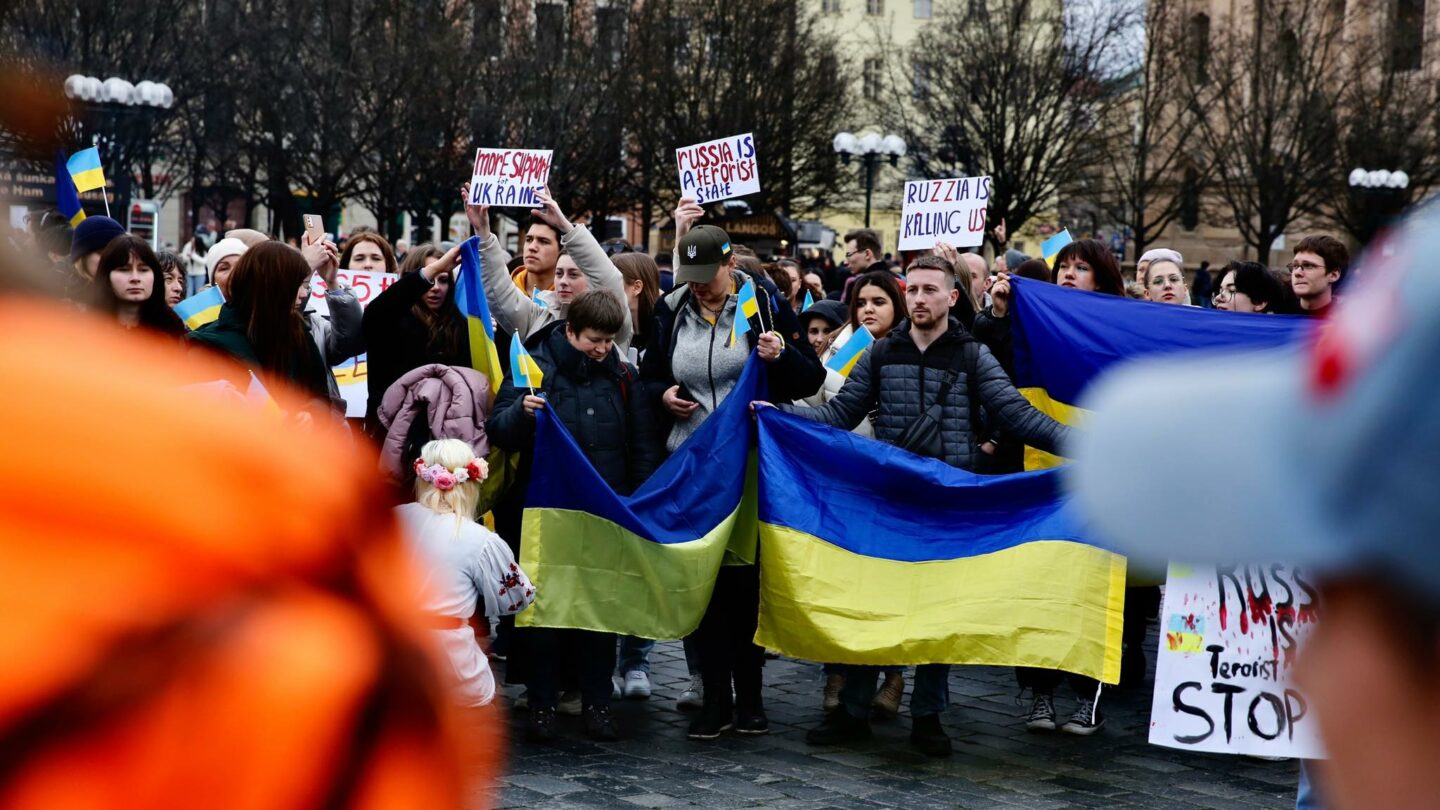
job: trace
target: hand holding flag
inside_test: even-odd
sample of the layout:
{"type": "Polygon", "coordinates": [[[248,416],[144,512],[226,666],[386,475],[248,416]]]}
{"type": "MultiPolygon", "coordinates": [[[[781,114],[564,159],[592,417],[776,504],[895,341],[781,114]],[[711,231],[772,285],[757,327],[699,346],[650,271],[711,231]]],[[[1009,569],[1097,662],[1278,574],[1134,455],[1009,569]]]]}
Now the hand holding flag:
{"type": "Polygon", "coordinates": [[[511,368],[512,378],[515,386],[528,388],[533,395],[536,389],[542,387],[543,379],[543,372],[523,345],[523,342],[517,334],[511,340],[511,368]]]}
{"type": "Polygon", "coordinates": [[[734,345],[739,337],[751,331],[751,327],[748,319],[757,315],[759,310],[753,280],[747,277],[739,292],[737,298],[737,304],[728,345],[734,345]]]}

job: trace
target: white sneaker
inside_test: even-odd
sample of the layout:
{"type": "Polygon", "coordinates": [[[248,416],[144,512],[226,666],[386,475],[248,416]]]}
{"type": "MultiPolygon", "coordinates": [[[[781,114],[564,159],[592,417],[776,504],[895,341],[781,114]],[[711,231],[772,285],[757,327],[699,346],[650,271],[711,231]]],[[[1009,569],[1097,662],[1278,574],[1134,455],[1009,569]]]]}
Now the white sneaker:
{"type": "Polygon", "coordinates": [[[625,673],[623,694],[626,699],[648,699],[651,695],[651,686],[647,674],[642,671],[632,671],[625,673]]]}
{"type": "Polygon", "coordinates": [[[582,707],[581,702],[581,697],[579,691],[569,691],[561,693],[557,708],[558,714],[570,716],[580,716],[582,707]]]}
{"type": "Polygon", "coordinates": [[[692,677],[690,685],[680,695],[677,701],[677,708],[681,710],[697,710],[703,707],[703,688],[701,678],[697,675],[692,677]]]}

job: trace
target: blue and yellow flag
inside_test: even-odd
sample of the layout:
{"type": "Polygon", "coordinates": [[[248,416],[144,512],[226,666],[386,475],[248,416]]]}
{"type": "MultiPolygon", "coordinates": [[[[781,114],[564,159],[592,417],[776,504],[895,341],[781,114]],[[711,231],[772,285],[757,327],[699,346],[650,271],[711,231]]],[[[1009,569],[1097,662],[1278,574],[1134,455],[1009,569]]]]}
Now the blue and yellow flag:
{"type": "MultiPolygon", "coordinates": [[[[1016,387],[1037,408],[1064,424],[1079,425],[1085,411],[1075,406],[1091,383],[1112,366],[1142,356],[1205,350],[1265,349],[1295,343],[1315,322],[1296,317],[1239,313],[1136,301],[1123,297],[1074,290],[1012,276],[1012,331],[1014,348],[1016,387]]],[[[1026,470],[1056,466],[1062,459],[1032,448],[1026,448],[1026,470]]]]}
{"type": "Polygon", "coordinates": [[[807,288],[805,294],[801,311],[802,312],[806,311],[814,305],[812,294],[807,288]]]}
{"type": "Polygon", "coordinates": [[[504,372],[499,358],[492,319],[482,280],[481,259],[478,248],[480,238],[472,236],[460,245],[461,266],[455,280],[455,301],[467,322],[472,367],[486,375],[490,382],[492,396],[497,393],[504,377],[504,372]]]}
{"type": "Polygon", "coordinates": [[[542,387],[544,377],[543,372],[523,344],[521,340],[517,334],[512,340],[510,346],[510,367],[515,387],[520,388],[538,389],[542,387]]]}
{"type": "Polygon", "coordinates": [[[78,196],[75,184],[66,166],[63,151],[57,151],[55,162],[55,177],[57,208],[73,228],[87,217],[78,196]]]}
{"type": "Polygon", "coordinates": [[[1126,565],[1124,557],[1092,543],[1062,488],[1058,471],[983,477],[856,435],[767,408],[758,413],[761,604],[756,644],[801,659],[853,664],[884,665],[939,663],[1042,667],[1078,673],[1114,684],[1119,678],[1126,565]],[[796,493],[824,493],[823,497],[796,497],[796,493]]]}
{"type": "Polygon", "coordinates": [[[251,370],[250,379],[245,396],[246,400],[267,415],[275,417],[282,416],[284,412],[273,398],[264,384],[255,373],[251,370]]]}
{"type": "Polygon", "coordinates": [[[531,608],[517,616],[518,625],[585,629],[659,639],[681,639],[698,627],[728,548],[755,544],[754,500],[746,507],[747,470],[755,436],[750,401],[761,398],[764,364],[752,357],[734,388],[704,424],[631,496],[620,496],[606,484],[550,408],[538,410],[533,455],[534,462],[523,521],[521,564],[536,585],[537,599],[531,608]]]}
{"type": "Polygon", "coordinates": [[[868,329],[862,325],[853,331],[851,336],[824,365],[829,368],[848,378],[855,365],[869,348],[876,342],[868,329]]]}
{"type": "Polygon", "coordinates": [[[176,304],[173,309],[175,313],[190,330],[194,330],[217,319],[225,300],[223,295],[217,286],[212,286],[176,304]]]}
{"type": "MultiPolygon", "coordinates": [[[[1042,257],[1048,267],[1053,268],[1058,253],[1066,246],[1072,243],[1073,239],[1067,228],[1052,236],[1044,241],[1041,246],[1042,257]]],[[[1013,273],[1016,268],[1006,268],[1013,273]]]]}
{"type": "Polygon", "coordinates": [[[78,192],[82,192],[104,188],[106,183],[97,146],[93,146],[74,154],[67,160],[67,170],[78,192]]]}
{"type": "Polygon", "coordinates": [[[737,304],[728,345],[734,345],[736,340],[741,336],[751,331],[749,318],[757,316],[759,309],[756,297],[754,281],[747,277],[737,296],[737,304]]]}
{"type": "Polygon", "coordinates": [[[547,309],[548,307],[546,303],[539,295],[538,287],[533,287],[532,291],[531,301],[542,309],[547,309]]]}

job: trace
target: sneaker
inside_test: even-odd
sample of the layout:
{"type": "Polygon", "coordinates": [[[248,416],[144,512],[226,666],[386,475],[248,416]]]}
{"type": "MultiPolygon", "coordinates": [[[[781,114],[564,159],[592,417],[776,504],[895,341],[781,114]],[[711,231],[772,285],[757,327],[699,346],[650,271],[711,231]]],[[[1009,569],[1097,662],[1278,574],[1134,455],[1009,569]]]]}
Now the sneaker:
{"type": "Polygon", "coordinates": [[[833,673],[827,676],[822,699],[822,709],[827,713],[831,712],[840,706],[840,693],[844,685],[845,677],[843,673],[833,673]]]}
{"type": "Polygon", "coordinates": [[[1104,715],[1099,711],[1095,701],[1089,698],[1081,697],[1078,702],[1077,710],[1065,724],[1061,726],[1059,730],[1065,733],[1084,736],[1093,734],[1101,729],[1105,723],[1104,715]]]}
{"type": "Polygon", "coordinates": [[[944,731],[938,714],[913,718],[910,740],[911,745],[925,755],[933,757],[948,757],[952,751],[952,747],[950,739],[944,731]]]}
{"type": "Polygon", "coordinates": [[[692,676],[690,684],[680,695],[677,701],[677,709],[682,710],[696,710],[703,707],[703,686],[700,676],[692,676]]]}
{"type": "Polygon", "coordinates": [[[1034,731],[1055,731],[1057,727],[1053,695],[1037,693],[1034,698],[1029,716],[1026,723],[1027,730],[1034,731]]]}
{"type": "Polygon", "coordinates": [[[758,736],[768,734],[769,730],[769,725],[767,717],[763,712],[749,713],[738,713],[734,726],[735,732],[742,735],[758,736]]]}
{"type": "Polygon", "coordinates": [[[555,719],[556,715],[554,709],[536,709],[529,712],[525,734],[526,740],[531,743],[544,744],[553,742],[557,737],[555,726],[555,719]]]}
{"type": "Polygon", "coordinates": [[[904,688],[904,674],[899,672],[886,675],[884,682],[872,701],[872,710],[880,717],[886,719],[892,719],[898,716],[904,688]]]}
{"type": "Polygon", "coordinates": [[[648,699],[651,695],[651,686],[647,673],[638,670],[625,673],[623,694],[626,699],[648,699]]]}
{"type": "Polygon", "coordinates": [[[690,724],[687,736],[692,740],[705,740],[716,739],[725,731],[733,728],[733,716],[731,710],[706,709],[690,724]]]}
{"type": "Polygon", "coordinates": [[[806,743],[813,745],[834,745],[871,739],[872,733],[868,720],[856,718],[843,708],[826,714],[821,724],[806,733],[806,743]]]}
{"type": "Polygon", "coordinates": [[[591,740],[597,741],[610,742],[618,740],[618,734],[612,720],[608,706],[590,706],[584,710],[583,719],[583,725],[585,733],[591,740]]]}
{"type": "Polygon", "coordinates": [[[514,700],[513,707],[516,710],[527,710],[529,706],[529,701],[528,688],[523,691],[519,697],[514,700]]]}
{"type": "Polygon", "coordinates": [[[581,716],[581,698],[579,692],[575,691],[566,691],[561,694],[557,708],[558,713],[567,716],[581,716]]]}

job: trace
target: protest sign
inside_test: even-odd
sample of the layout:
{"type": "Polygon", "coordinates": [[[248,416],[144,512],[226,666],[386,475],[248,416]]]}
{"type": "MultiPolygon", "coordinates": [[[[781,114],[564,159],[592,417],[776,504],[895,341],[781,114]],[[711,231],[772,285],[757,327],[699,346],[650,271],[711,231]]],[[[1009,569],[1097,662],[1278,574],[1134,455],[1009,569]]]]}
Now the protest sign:
{"type": "Polygon", "coordinates": [[[1191,566],[1172,564],[1166,584],[1149,737],[1152,744],[1197,751],[1287,757],[1322,758],[1323,752],[1312,704],[1291,681],[1296,653],[1317,619],[1319,593],[1306,572],[1284,564],[1237,566],[1191,566]]]}
{"type": "Polygon", "coordinates": [[[747,134],[720,139],[676,149],[676,154],[682,197],[693,197],[700,204],[757,193],[761,190],[753,134],[747,134]]]}
{"type": "Polygon", "coordinates": [[[991,189],[991,177],[957,178],[906,182],[902,201],[902,219],[898,250],[924,250],[932,248],[940,240],[958,248],[979,246],[983,241],[986,215],[991,189]]]}
{"type": "Polygon", "coordinates": [[[511,149],[479,148],[477,152],[471,179],[469,204],[503,207],[520,207],[539,208],[540,204],[535,196],[535,191],[546,187],[552,163],[552,151],[511,149]]]}
{"type": "MultiPolygon", "coordinates": [[[[364,417],[368,398],[367,376],[368,366],[365,353],[348,360],[332,369],[342,396],[346,402],[346,417],[364,417]]],[[[354,290],[362,309],[398,279],[398,275],[380,272],[341,270],[337,274],[337,282],[354,290]]],[[[307,309],[319,317],[329,317],[328,303],[325,299],[326,284],[316,275],[311,278],[311,294],[307,309]]]]}

